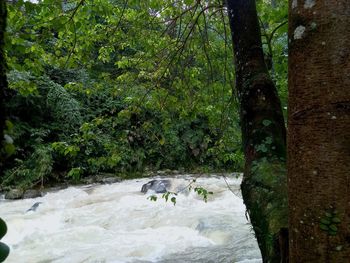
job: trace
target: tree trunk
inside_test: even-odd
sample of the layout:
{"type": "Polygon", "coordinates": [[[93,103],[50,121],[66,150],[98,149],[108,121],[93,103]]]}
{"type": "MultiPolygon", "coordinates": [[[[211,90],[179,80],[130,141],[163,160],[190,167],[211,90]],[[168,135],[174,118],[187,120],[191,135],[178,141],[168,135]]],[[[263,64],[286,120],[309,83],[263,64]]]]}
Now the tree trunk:
{"type": "Polygon", "coordinates": [[[236,88],[240,103],[240,116],[245,163],[244,178],[241,186],[244,201],[262,254],[263,262],[287,262],[288,240],[287,219],[287,197],[285,164],[286,134],[284,121],[280,103],[275,86],[269,75],[264,59],[261,40],[261,35],[257,15],[255,0],[228,0],[227,4],[235,56],[236,88]]]}
{"type": "Polygon", "coordinates": [[[4,36],[6,28],[6,21],[7,15],[6,2],[2,0],[0,2],[0,179],[2,176],[3,171],[2,167],[2,163],[4,151],[3,147],[4,145],[4,139],[5,117],[5,92],[8,86],[6,75],[6,66],[4,46],[4,36]]]}
{"type": "Polygon", "coordinates": [[[289,22],[289,91],[288,144],[288,176],[290,247],[290,262],[307,263],[332,262],[336,263],[349,262],[350,256],[350,104],[350,0],[304,1],[290,0],[289,22]]]}

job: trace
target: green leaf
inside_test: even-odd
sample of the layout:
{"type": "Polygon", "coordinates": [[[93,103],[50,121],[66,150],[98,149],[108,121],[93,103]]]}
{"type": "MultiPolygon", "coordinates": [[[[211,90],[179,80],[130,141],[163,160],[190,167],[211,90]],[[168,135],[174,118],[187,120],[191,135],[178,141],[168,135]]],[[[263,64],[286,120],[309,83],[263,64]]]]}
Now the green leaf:
{"type": "Polygon", "coordinates": [[[342,222],[341,221],[338,217],[333,217],[332,220],[332,222],[337,224],[342,222]]]}
{"type": "Polygon", "coordinates": [[[5,260],[9,254],[10,250],[8,246],[1,242],[0,243],[0,262],[6,261],[5,260]]]}
{"type": "Polygon", "coordinates": [[[271,144],[273,140],[272,141],[272,137],[266,137],[265,143],[266,141],[267,144],[271,144]]]}
{"type": "Polygon", "coordinates": [[[336,232],[338,229],[336,225],[332,224],[328,227],[333,231],[336,232]]]}
{"type": "Polygon", "coordinates": [[[7,232],[7,228],[6,224],[3,219],[0,218],[0,239],[2,239],[2,238],[7,232]]]}
{"type": "Polygon", "coordinates": [[[159,9],[160,4],[159,1],[153,0],[152,2],[151,0],[149,4],[150,8],[155,9],[159,9]]]}
{"type": "Polygon", "coordinates": [[[332,214],[328,212],[326,212],[325,215],[327,217],[332,218],[332,214]]]}
{"type": "Polygon", "coordinates": [[[5,123],[6,127],[8,130],[12,130],[14,126],[12,122],[8,120],[6,120],[5,123]]]}
{"type": "Polygon", "coordinates": [[[326,218],[322,218],[320,221],[320,223],[324,224],[325,225],[330,225],[331,223],[331,221],[330,220],[326,218]]]}
{"type": "Polygon", "coordinates": [[[82,172],[82,168],[80,167],[76,167],[74,168],[73,168],[68,172],[67,177],[71,177],[73,180],[78,181],[80,179],[82,172]]]}
{"type": "Polygon", "coordinates": [[[164,193],[162,197],[166,200],[167,203],[169,196],[170,192],[165,192],[167,193],[164,193]]]}
{"type": "Polygon", "coordinates": [[[157,197],[158,196],[152,195],[147,198],[152,201],[157,201],[157,197]]]}
{"type": "Polygon", "coordinates": [[[320,224],[320,228],[325,231],[328,231],[329,229],[329,227],[328,226],[321,223],[320,224]]]}
{"type": "Polygon", "coordinates": [[[264,119],[266,120],[262,120],[264,121],[262,122],[264,126],[269,126],[272,122],[270,120],[264,119]]]}
{"type": "Polygon", "coordinates": [[[175,207],[176,201],[176,197],[172,197],[171,200],[171,201],[174,205],[175,207]]]}
{"type": "MultiPolygon", "coordinates": [[[[1,242],[0,243],[0,262],[2,262],[6,259],[9,254],[10,249],[9,248],[8,246],[1,242]]],[[[0,218],[0,240],[7,232],[7,228],[6,224],[3,219],[0,218]]]]}
{"type": "Polygon", "coordinates": [[[14,145],[12,144],[5,144],[4,148],[7,155],[9,156],[15,153],[16,149],[14,145]]]}

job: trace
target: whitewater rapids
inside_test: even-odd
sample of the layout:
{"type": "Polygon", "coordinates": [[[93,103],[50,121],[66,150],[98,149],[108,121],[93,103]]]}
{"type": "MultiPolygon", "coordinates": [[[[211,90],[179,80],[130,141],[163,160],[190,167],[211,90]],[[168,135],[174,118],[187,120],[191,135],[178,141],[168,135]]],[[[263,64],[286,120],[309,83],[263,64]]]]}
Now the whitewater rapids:
{"type": "Polygon", "coordinates": [[[176,196],[176,205],[161,198],[162,194],[157,194],[159,200],[155,202],[147,198],[154,193],[148,192],[146,195],[140,192],[141,186],[151,180],[151,178],[130,180],[108,185],[93,185],[74,187],[49,193],[42,197],[15,201],[0,200],[0,215],[8,224],[8,232],[2,241],[11,247],[10,257],[4,262],[13,263],[80,263],[84,262],[139,263],[155,262],[160,263],[238,263],[261,263],[260,253],[250,226],[245,216],[245,208],[239,192],[240,179],[233,175],[227,175],[226,183],[222,176],[213,175],[197,178],[192,187],[201,186],[214,193],[206,202],[192,190],[188,191],[188,186],[193,178],[190,174],[175,177],[163,177],[172,181],[172,192],[186,188],[176,196]],[[26,212],[35,202],[42,202],[35,211],[26,212]]]}

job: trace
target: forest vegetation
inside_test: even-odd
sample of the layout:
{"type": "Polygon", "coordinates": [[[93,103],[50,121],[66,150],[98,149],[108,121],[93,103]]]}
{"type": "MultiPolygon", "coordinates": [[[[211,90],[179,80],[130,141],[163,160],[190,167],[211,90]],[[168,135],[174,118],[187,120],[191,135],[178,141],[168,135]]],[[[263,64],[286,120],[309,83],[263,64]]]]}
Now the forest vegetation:
{"type": "MultiPolygon", "coordinates": [[[[126,175],[146,170],[177,169],[181,167],[188,171],[200,171],[221,170],[242,171],[243,161],[237,99],[234,84],[234,68],[228,18],[220,1],[211,1],[191,6],[192,0],[180,6],[174,2],[164,3],[160,1],[43,1],[38,4],[14,0],[8,7],[7,54],[9,90],[6,95],[7,116],[5,131],[7,142],[5,149],[8,157],[2,165],[4,170],[2,185],[18,185],[30,187],[53,180],[79,179],[85,176],[98,173],[119,173],[126,175]]],[[[266,56],[274,59],[271,69],[286,110],[286,89],[287,57],[286,26],[273,30],[287,19],[287,4],[283,1],[270,13],[268,3],[261,1],[259,7],[261,23],[265,31],[265,43],[266,56]]],[[[267,151],[268,142],[259,151],[267,151]]]]}

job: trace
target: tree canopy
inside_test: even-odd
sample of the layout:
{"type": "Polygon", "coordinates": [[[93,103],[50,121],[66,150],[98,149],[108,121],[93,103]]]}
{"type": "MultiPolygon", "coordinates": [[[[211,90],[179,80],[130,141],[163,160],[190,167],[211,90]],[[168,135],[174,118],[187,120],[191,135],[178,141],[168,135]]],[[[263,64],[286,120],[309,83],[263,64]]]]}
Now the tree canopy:
{"type": "MultiPolygon", "coordinates": [[[[220,1],[114,1],[110,0],[72,1],[62,1],[44,0],[37,3],[14,1],[8,5],[7,52],[9,89],[7,126],[5,132],[8,138],[5,174],[2,180],[5,186],[20,182],[26,187],[52,180],[78,179],[90,174],[109,172],[127,173],[141,171],[145,169],[177,169],[181,167],[192,170],[242,170],[243,158],[238,117],[238,105],[234,83],[233,56],[226,9],[220,1]]],[[[280,92],[284,107],[286,103],[286,28],[282,26],[286,19],[285,2],[275,3],[276,7],[273,12],[268,11],[272,3],[261,1],[258,6],[266,56],[273,59],[271,70],[280,92]]]]}

